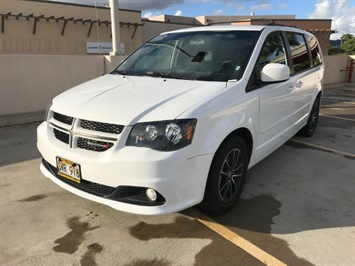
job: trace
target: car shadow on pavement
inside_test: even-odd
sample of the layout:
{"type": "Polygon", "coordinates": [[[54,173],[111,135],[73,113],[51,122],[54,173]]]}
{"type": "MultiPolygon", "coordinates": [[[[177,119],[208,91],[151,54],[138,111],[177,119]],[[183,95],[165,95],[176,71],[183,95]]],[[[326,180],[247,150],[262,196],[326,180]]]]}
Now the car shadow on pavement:
{"type": "MultiPolygon", "coordinates": [[[[131,236],[142,241],[147,241],[159,239],[201,239],[210,240],[210,243],[202,248],[195,256],[195,265],[265,265],[240,247],[226,240],[221,236],[207,228],[197,220],[201,218],[197,209],[191,208],[182,212],[183,216],[177,216],[174,222],[165,224],[149,224],[145,222],[141,222],[129,228],[131,236]]],[[[289,265],[314,265],[304,259],[297,257],[291,249],[286,241],[273,236],[270,233],[273,215],[278,215],[280,203],[268,196],[263,196],[250,200],[242,201],[238,204],[240,213],[236,213],[233,211],[227,215],[218,217],[218,223],[225,225],[233,223],[233,232],[253,243],[268,253],[289,265]],[[246,210],[249,213],[248,209],[257,205],[261,208],[264,206],[258,203],[266,200],[270,204],[269,208],[262,211],[263,215],[263,219],[254,220],[260,215],[259,209],[253,211],[256,214],[249,217],[244,216],[246,210]],[[238,219],[240,214],[247,219],[238,219]]],[[[130,265],[150,265],[149,261],[145,261],[146,264],[137,261],[137,264],[128,264],[130,265]]],[[[167,262],[162,265],[173,265],[173,262],[167,262]]]]}
{"type": "Polygon", "coordinates": [[[32,123],[28,124],[15,126],[3,127],[0,128],[0,167],[34,159],[40,158],[40,154],[37,149],[36,144],[36,130],[39,124],[40,123],[32,123]]]}

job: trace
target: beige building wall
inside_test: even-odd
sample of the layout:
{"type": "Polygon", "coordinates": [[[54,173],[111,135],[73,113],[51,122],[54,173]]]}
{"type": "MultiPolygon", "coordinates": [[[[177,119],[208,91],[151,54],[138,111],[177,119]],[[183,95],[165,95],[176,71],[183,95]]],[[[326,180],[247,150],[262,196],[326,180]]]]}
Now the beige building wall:
{"type": "MultiPolygon", "coordinates": [[[[0,119],[5,116],[30,113],[44,111],[55,96],[75,86],[95,78],[112,71],[116,65],[126,57],[122,56],[80,55],[77,56],[63,55],[1,55],[0,66],[0,119]]],[[[43,114],[40,117],[42,120],[43,114]]]]}
{"type": "Polygon", "coordinates": [[[161,15],[148,18],[145,20],[153,21],[169,23],[178,24],[194,25],[201,25],[200,21],[193,17],[177,16],[171,15],[167,15],[163,14],[165,15],[161,15]]]}
{"type": "MultiPolygon", "coordinates": [[[[105,7],[99,7],[78,5],[53,2],[14,0],[8,1],[0,0],[0,9],[1,17],[5,17],[4,22],[1,26],[0,54],[45,54],[82,55],[87,54],[87,42],[106,43],[111,43],[111,24],[110,9],[105,7]]],[[[128,54],[142,44],[142,36],[141,11],[119,10],[119,20],[122,24],[120,28],[120,42],[124,44],[125,50],[124,54],[128,54]]]]}
{"type": "MultiPolygon", "coordinates": [[[[109,8],[60,3],[56,2],[46,2],[35,0],[0,0],[0,10],[1,18],[5,18],[1,26],[0,54],[76,54],[80,55],[87,54],[87,42],[104,43],[111,43],[111,37],[110,12],[109,8]]],[[[121,43],[123,43],[125,48],[124,54],[129,54],[143,43],[161,32],[190,27],[207,25],[211,23],[230,23],[237,20],[241,24],[264,24],[268,21],[297,27],[310,31],[315,34],[319,41],[324,54],[328,54],[329,38],[331,31],[331,20],[296,20],[294,15],[256,16],[215,16],[187,17],[167,15],[158,16],[142,20],[140,11],[120,10],[119,14],[121,43]]]]}
{"type": "Polygon", "coordinates": [[[32,112],[44,110],[51,101],[53,97],[70,88],[93,78],[101,76],[104,72],[105,64],[103,56],[95,55],[74,56],[66,55],[1,55],[0,66],[0,116],[5,115],[32,112]]]}
{"type": "MultiPolygon", "coordinates": [[[[324,84],[328,85],[332,84],[345,83],[347,82],[349,73],[348,68],[350,59],[349,56],[345,55],[334,55],[332,56],[324,56],[325,66],[324,84]]],[[[353,77],[352,81],[353,85],[355,83],[355,79],[353,77]]],[[[353,71],[353,75],[354,77],[354,73],[353,71]]]]}
{"type": "MultiPolygon", "coordinates": [[[[143,34],[142,38],[143,42],[144,42],[159,34],[163,32],[181,29],[194,27],[205,26],[210,23],[214,23],[218,24],[221,23],[225,23],[229,24],[233,21],[241,20],[246,19],[250,19],[250,16],[208,16],[190,17],[167,15],[161,15],[148,18],[143,18],[142,21],[145,24],[143,30],[142,34],[143,34]]],[[[261,16],[259,18],[270,19],[280,18],[287,19],[293,19],[296,17],[292,15],[283,15],[277,16],[261,16]]],[[[250,25],[250,22],[248,21],[246,25],[250,25]]],[[[257,19],[259,16],[255,16],[257,19]]]]}
{"type": "Polygon", "coordinates": [[[171,22],[167,23],[158,21],[153,21],[145,19],[143,19],[144,27],[142,34],[142,39],[144,43],[153,37],[161,33],[169,31],[181,29],[194,27],[195,26],[204,26],[202,25],[196,25],[177,23],[171,22]]]}

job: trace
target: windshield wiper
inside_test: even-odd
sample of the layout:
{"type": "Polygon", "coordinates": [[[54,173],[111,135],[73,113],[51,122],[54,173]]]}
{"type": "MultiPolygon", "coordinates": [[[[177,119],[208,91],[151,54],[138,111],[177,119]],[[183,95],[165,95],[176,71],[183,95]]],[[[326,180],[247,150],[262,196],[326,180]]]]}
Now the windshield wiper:
{"type": "Polygon", "coordinates": [[[147,71],[146,73],[145,71],[143,75],[154,77],[168,78],[177,79],[196,80],[195,79],[195,78],[183,76],[175,75],[170,73],[162,72],[153,72],[147,71]]]}
{"type": "Polygon", "coordinates": [[[120,70],[116,69],[112,71],[111,74],[114,74],[127,75],[127,72],[125,71],[120,70]]]}

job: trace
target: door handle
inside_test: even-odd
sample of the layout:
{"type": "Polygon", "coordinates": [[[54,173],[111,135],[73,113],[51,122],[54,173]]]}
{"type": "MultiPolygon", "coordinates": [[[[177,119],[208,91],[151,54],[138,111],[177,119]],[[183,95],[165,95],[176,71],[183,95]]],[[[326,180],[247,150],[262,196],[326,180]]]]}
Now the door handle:
{"type": "Polygon", "coordinates": [[[299,82],[295,82],[290,85],[287,90],[289,92],[293,91],[295,88],[301,88],[303,84],[303,82],[301,81],[297,81],[299,82]]]}
{"type": "Polygon", "coordinates": [[[290,85],[287,90],[289,92],[293,91],[295,88],[293,85],[290,85]]]}
{"type": "Polygon", "coordinates": [[[301,88],[303,84],[303,83],[304,82],[300,81],[296,83],[296,87],[299,88],[301,88]]]}

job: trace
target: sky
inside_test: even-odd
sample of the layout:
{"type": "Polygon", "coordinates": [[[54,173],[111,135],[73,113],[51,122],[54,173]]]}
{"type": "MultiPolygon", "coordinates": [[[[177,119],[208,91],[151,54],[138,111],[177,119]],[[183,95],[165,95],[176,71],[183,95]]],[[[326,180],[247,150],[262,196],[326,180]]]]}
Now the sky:
{"type": "MultiPolygon", "coordinates": [[[[297,19],[332,19],[332,29],[339,32],[331,35],[331,39],[338,39],[344,34],[349,33],[355,35],[355,0],[169,0],[118,0],[119,8],[125,9],[142,10],[142,17],[148,18],[153,16],[165,14],[170,15],[194,17],[208,15],[218,15],[222,16],[241,15],[249,15],[253,13],[256,15],[295,15],[297,19]]],[[[55,0],[64,2],[95,5],[108,5],[109,0],[55,0]]]]}

